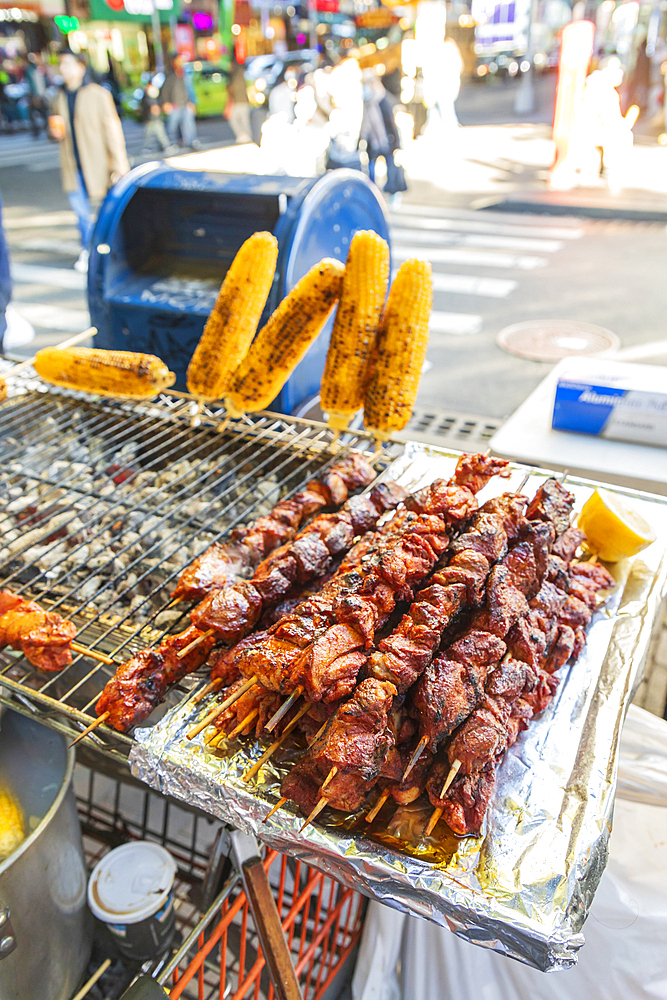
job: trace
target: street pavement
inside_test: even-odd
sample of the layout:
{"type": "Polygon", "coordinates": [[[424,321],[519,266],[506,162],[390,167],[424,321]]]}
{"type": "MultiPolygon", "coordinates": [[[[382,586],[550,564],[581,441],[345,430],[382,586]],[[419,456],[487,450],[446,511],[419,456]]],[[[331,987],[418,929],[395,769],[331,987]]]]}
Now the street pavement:
{"type": "MultiPolygon", "coordinates": [[[[433,203],[428,184],[416,179],[402,205],[390,210],[394,266],[414,254],[430,260],[434,271],[434,307],[427,364],[419,394],[417,423],[428,413],[443,426],[455,419],[489,421],[492,429],[515,409],[550,370],[550,365],[514,357],[496,346],[498,331],[515,322],[563,318],[584,320],[614,331],[621,339],[622,349],[638,360],[667,364],[667,343],[664,320],[667,310],[667,285],[663,278],[667,233],[660,222],[596,221],[580,218],[478,211],[433,203]]],[[[74,216],[60,187],[56,147],[47,141],[22,135],[0,138],[0,188],[5,204],[5,223],[12,256],[15,308],[36,327],[36,340],[16,353],[26,357],[40,346],[58,342],[88,326],[84,277],[72,269],[79,249],[74,216]]],[[[199,133],[205,145],[223,145],[231,141],[226,122],[202,125],[199,133]]],[[[125,123],[129,154],[139,163],[142,159],[142,131],[135,123],[125,123]]],[[[498,150],[488,146],[487,161],[497,163],[498,150]]],[[[461,128],[464,138],[472,130],[461,128]]]]}

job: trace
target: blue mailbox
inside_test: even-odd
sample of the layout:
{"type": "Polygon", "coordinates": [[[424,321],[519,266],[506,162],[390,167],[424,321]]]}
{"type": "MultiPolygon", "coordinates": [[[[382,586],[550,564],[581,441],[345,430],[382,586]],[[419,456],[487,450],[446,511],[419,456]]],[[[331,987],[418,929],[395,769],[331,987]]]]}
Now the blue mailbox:
{"type": "MultiPolygon", "coordinates": [[[[389,241],[388,221],[378,191],[361,172],[344,169],[332,171],[317,179],[232,174],[176,169],[164,163],[148,163],[133,169],[110,191],[98,216],[89,263],[88,292],[91,320],[98,330],[94,346],[152,353],[162,358],[177,375],[176,388],[185,389],[185,372],[225,273],[240,245],[256,230],[272,231],[279,242],[278,263],[262,324],[293,285],[322,257],[333,257],[345,262],[351,237],[358,229],[372,229],[389,241]]],[[[318,391],[331,329],[331,319],[272,405],[279,412],[293,412],[318,391]]]]}

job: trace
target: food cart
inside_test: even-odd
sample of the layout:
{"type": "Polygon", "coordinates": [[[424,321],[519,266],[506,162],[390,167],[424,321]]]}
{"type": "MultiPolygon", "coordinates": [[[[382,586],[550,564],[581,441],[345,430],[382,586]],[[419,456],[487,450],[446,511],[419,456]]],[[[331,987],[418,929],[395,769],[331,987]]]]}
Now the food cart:
{"type": "MultiPolygon", "coordinates": [[[[171,951],[132,969],[175,997],[274,996],[273,954],[267,953],[260,909],[250,907],[238,867],[232,864],[234,828],[257,836],[265,845],[263,857],[291,957],[305,998],[328,996],[349,962],[361,933],[365,896],[433,920],[466,939],[546,971],[570,968],[583,942],[582,927],[605,864],[613,805],[620,728],[641,676],[653,624],[667,583],[667,507],[663,498],[619,487],[651,524],[659,537],[641,556],[614,566],[615,588],[593,615],[578,662],[565,668],[557,694],[502,760],[497,789],[480,836],[454,838],[423,798],[398,809],[325,811],[310,823],[281,796],[281,782],[305,746],[283,741],[272,755],[273,736],[237,736],[221,742],[208,726],[211,707],[222,701],[203,671],[184,671],[141,725],[114,728],[95,706],[119,666],[189,628],[190,603],[173,601],[172,590],[186,566],[241,525],[251,524],[350,456],[362,456],[377,475],[364,486],[396,483],[410,495],[454,474],[460,455],[415,443],[377,442],[366,431],[336,431],[324,423],[262,410],[231,421],[224,405],[167,388],[148,400],[104,397],[47,384],[28,368],[15,375],[7,364],[8,397],[0,406],[4,519],[1,586],[65,617],[76,626],[74,657],[59,670],[36,670],[20,650],[0,650],[0,703],[20,716],[38,720],[69,739],[82,736],[77,792],[89,868],[108,846],[136,839],[155,839],[175,857],[178,941],[171,951]]],[[[508,479],[492,479],[482,500],[520,491],[533,498],[546,474],[510,463],[508,479]]],[[[565,473],[557,484],[574,495],[574,512],[580,511],[596,484],[565,473]]],[[[92,977],[106,975],[107,957],[91,970],[92,977]]]]}

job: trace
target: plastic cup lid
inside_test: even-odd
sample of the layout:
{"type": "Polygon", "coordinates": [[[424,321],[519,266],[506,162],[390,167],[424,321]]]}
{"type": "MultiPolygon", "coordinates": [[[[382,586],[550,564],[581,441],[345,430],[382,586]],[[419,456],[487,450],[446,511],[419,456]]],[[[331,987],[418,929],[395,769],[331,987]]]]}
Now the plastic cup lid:
{"type": "Polygon", "coordinates": [[[106,923],[133,924],[148,918],[159,910],[169,895],[176,871],[176,864],[169,852],[159,845],[149,841],[137,841],[122,846],[111,851],[102,858],[95,867],[88,882],[88,902],[91,910],[96,917],[106,923]]]}

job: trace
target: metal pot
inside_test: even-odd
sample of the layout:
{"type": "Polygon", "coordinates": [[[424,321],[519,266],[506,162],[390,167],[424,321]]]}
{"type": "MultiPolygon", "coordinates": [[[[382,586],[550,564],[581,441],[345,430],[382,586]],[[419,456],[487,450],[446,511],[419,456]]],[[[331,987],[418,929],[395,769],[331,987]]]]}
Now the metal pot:
{"type": "Polygon", "coordinates": [[[86,902],[86,873],[72,780],[75,755],[62,735],[13,711],[5,711],[0,724],[0,774],[21,802],[29,835],[12,855],[0,865],[0,1000],[67,1000],[74,992],[83,977],[91,951],[92,925],[86,902]]]}

